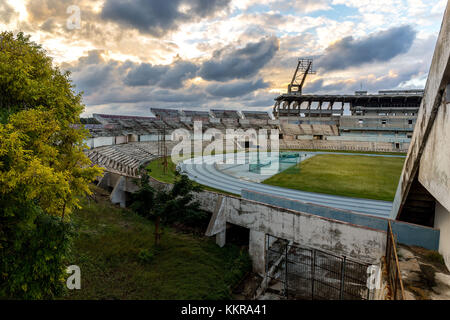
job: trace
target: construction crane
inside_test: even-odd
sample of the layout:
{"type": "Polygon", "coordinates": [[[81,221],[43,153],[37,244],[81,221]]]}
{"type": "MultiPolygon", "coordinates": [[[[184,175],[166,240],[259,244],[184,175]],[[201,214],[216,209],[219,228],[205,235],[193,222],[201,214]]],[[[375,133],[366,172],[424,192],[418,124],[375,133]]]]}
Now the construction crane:
{"type": "Polygon", "coordinates": [[[308,73],[309,74],[313,74],[317,73],[313,70],[313,61],[312,59],[304,58],[300,58],[299,57],[297,66],[290,84],[288,86],[288,94],[296,94],[301,95],[302,93],[302,88],[305,82],[308,73]]]}

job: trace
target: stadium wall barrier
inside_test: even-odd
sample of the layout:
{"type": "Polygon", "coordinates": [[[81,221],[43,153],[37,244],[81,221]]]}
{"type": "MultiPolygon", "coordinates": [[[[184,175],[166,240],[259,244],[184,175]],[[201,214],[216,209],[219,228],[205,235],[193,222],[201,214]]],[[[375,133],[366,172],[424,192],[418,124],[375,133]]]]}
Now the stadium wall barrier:
{"type": "Polygon", "coordinates": [[[414,245],[433,250],[439,250],[439,245],[440,231],[436,229],[399,221],[356,213],[356,212],[333,208],[285,198],[247,190],[242,190],[242,198],[280,207],[292,210],[304,212],[357,225],[385,231],[387,228],[388,221],[391,221],[393,232],[397,238],[398,242],[407,245],[414,245]]]}

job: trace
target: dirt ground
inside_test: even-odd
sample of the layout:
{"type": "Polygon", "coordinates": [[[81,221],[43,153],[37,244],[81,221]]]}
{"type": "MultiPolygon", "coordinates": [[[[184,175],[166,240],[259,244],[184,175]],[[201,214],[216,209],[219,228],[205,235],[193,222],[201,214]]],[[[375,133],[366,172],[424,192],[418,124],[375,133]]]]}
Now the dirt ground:
{"type": "Polygon", "coordinates": [[[450,273],[447,269],[441,255],[437,252],[424,249],[419,247],[401,245],[398,247],[399,265],[402,276],[403,283],[405,291],[405,298],[408,300],[450,300],[450,273]]]}

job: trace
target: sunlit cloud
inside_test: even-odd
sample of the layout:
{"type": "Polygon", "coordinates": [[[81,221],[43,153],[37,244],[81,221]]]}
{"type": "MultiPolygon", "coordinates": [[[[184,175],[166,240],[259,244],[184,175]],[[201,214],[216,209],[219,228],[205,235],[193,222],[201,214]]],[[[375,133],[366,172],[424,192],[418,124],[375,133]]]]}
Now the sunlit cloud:
{"type": "Polygon", "coordinates": [[[206,7],[204,1],[168,0],[5,0],[0,3],[0,29],[16,32],[23,31],[44,47],[57,65],[72,72],[72,78],[78,90],[83,92],[87,115],[96,112],[108,112],[147,115],[149,107],[214,108],[230,107],[266,110],[272,108],[275,96],[285,91],[299,57],[312,57],[318,73],[308,78],[305,89],[309,93],[349,93],[362,88],[372,91],[383,89],[423,87],[425,82],[445,6],[446,0],[294,0],[213,0],[206,7]],[[69,6],[78,6],[81,14],[80,28],[72,29],[67,26],[69,6]]]}

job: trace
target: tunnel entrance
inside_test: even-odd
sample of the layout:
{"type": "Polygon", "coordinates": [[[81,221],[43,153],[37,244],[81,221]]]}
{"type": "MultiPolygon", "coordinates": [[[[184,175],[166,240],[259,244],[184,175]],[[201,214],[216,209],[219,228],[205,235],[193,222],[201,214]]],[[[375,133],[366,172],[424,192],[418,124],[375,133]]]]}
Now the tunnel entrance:
{"type": "Polygon", "coordinates": [[[248,247],[249,245],[249,240],[250,230],[247,228],[236,225],[235,224],[227,223],[226,238],[226,242],[229,243],[234,244],[238,246],[243,246],[248,247]]]}

